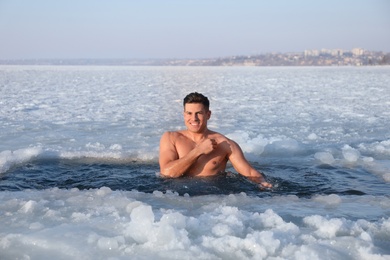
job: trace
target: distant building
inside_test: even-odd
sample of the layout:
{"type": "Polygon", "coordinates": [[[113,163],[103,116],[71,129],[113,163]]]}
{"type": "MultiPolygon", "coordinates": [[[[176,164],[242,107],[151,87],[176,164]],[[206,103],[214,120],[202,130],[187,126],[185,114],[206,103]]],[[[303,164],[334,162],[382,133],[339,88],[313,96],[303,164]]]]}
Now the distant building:
{"type": "Polygon", "coordinates": [[[360,48],[353,48],[355,49],[351,49],[353,50],[351,51],[354,56],[362,56],[364,53],[364,49],[360,48]]]}
{"type": "Polygon", "coordinates": [[[334,49],[332,50],[331,51],[331,55],[334,56],[343,56],[343,52],[344,54],[343,50],[339,49],[334,49]]]}
{"type": "Polygon", "coordinates": [[[319,56],[320,52],[317,50],[305,50],[304,52],[304,56],[307,57],[314,57],[319,56]]]}
{"type": "Polygon", "coordinates": [[[304,56],[307,57],[317,57],[321,55],[328,55],[337,57],[342,56],[343,56],[344,52],[343,50],[339,49],[323,49],[319,50],[305,50],[304,52],[304,56]]]}

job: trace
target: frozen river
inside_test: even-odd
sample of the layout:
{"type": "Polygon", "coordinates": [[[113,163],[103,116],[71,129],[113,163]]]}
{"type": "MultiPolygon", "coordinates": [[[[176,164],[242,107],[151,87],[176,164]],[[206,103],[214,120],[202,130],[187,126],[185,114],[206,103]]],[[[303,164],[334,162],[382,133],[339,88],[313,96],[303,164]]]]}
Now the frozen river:
{"type": "Polygon", "coordinates": [[[0,66],[0,259],[151,259],[390,259],[390,67],[158,67],[50,66],[0,66]],[[261,191],[229,167],[227,173],[214,178],[196,179],[164,179],[159,176],[158,157],[159,140],[164,131],[183,129],[182,100],[186,94],[195,91],[203,93],[210,98],[212,115],[208,128],[226,135],[238,143],[253,166],[264,173],[274,186],[272,190],[261,191]]]}

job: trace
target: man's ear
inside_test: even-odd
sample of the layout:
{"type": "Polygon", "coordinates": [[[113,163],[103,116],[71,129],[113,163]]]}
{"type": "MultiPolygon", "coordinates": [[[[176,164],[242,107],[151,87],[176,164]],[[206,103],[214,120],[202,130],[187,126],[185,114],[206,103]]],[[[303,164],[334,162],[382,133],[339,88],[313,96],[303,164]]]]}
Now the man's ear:
{"type": "Polygon", "coordinates": [[[209,110],[208,109],[207,115],[207,119],[210,119],[211,115],[211,111],[209,110]]]}

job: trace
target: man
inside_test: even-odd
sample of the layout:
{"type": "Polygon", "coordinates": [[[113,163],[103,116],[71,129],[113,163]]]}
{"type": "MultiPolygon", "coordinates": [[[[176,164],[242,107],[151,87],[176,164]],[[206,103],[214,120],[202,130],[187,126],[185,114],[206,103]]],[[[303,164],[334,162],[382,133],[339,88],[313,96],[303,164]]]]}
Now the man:
{"type": "Polygon", "coordinates": [[[225,171],[228,160],[231,162],[236,171],[256,183],[262,188],[271,188],[272,184],[268,183],[265,179],[263,174],[254,169],[245,158],[241,149],[237,143],[221,134],[208,129],[207,122],[210,118],[209,102],[208,98],[197,92],[188,94],[183,100],[184,112],[184,119],[187,129],[173,132],[167,132],[162,135],[160,142],[160,147],[159,162],[161,175],[168,177],[175,178],[183,176],[195,176],[199,177],[208,176],[212,176],[225,171]]]}

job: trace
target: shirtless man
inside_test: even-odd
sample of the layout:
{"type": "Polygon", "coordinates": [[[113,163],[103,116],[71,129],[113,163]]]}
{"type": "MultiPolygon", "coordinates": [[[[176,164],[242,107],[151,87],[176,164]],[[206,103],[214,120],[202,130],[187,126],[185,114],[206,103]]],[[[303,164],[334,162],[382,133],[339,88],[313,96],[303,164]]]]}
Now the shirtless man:
{"type": "Polygon", "coordinates": [[[168,177],[175,178],[183,176],[195,176],[199,177],[206,176],[212,176],[225,171],[229,159],[236,171],[256,183],[262,188],[271,188],[272,184],[268,183],[265,179],[263,174],[254,169],[245,158],[241,149],[237,143],[221,134],[208,129],[207,122],[210,118],[209,102],[208,98],[199,93],[194,92],[187,95],[184,99],[184,119],[187,130],[164,133],[161,138],[160,143],[159,162],[161,175],[168,177]]]}

